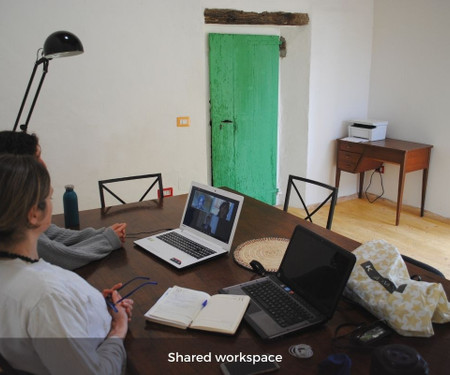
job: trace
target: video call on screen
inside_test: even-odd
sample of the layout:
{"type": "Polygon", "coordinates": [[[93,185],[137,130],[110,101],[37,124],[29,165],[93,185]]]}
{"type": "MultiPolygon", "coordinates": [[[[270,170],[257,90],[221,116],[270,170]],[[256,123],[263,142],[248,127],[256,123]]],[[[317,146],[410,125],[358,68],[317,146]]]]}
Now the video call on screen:
{"type": "Polygon", "coordinates": [[[191,196],[186,213],[183,224],[209,235],[224,242],[228,242],[231,232],[236,211],[236,201],[220,196],[216,196],[200,189],[196,189],[191,196]]]}

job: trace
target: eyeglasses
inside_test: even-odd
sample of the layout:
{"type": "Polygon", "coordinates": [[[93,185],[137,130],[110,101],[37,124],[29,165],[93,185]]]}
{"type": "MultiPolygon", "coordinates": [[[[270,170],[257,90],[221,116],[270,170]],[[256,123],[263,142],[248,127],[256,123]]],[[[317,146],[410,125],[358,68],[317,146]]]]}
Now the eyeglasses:
{"type": "MultiPolygon", "coordinates": [[[[143,283],[136,287],[120,299],[115,303],[112,301],[111,296],[107,296],[105,299],[107,304],[113,311],[117,313],[118,311],[116,307],[116,305],[123,301],[125,299],[129,297],[135,292],[141,288],[146,285],[156,285],[157,283],[158,282],[150,281],[146,281],[148,282],[143,282],[143,283]]],[[[123,284],[120,288],[116,289],[118,291],[122,289],[128,285],[129,284],[136,280],[150,280],[150,278],[148,277],[143,277],[139,276],[134,278],[123,284]]]]}

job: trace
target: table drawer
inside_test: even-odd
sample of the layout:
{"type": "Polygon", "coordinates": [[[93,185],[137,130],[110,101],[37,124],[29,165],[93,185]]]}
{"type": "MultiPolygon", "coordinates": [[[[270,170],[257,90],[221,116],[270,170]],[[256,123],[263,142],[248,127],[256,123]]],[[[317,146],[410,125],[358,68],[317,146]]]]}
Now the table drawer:
{"type": "Polygon", "coordinates": [[[361,156],[361,154],[352,152],[343,151],[339,151],[338,154],[338,168],[345,171],[351,172],[355,171],[361,156]]]}
{"type": "Polygon", "coordinates": [[[362,153],[364,149],[364,145],[359,143],[343,141],[339,141],[339,150],[340,150],[357,153],[362,153]]]}

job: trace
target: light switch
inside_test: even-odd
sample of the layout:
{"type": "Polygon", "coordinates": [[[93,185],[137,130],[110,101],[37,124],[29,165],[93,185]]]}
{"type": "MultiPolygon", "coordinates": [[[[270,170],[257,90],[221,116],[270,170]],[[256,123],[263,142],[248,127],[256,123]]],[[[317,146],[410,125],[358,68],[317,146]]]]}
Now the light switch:
{"type": "Polygon", "coordinates": [[[177,127],[189,127],[190,125],[190,117],[177,117],[177,127]]]}

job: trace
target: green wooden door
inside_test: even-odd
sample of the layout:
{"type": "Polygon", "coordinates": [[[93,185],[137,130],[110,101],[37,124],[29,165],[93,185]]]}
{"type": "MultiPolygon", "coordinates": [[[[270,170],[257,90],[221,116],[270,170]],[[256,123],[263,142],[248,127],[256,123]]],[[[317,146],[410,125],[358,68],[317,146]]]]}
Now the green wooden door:
{"type": "Polygon", "coordinates": [[[270,204],[275,204],[276,200],[278,99],[279,49],[279,36],[272,36],[209,34],[210,91],[211,111],[212,178],[214,186],[226,186],[270,204]]]}

